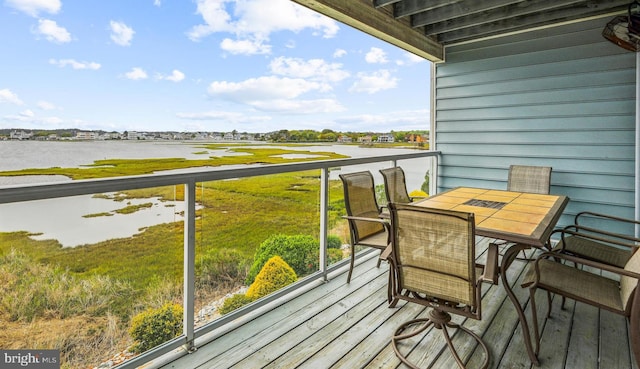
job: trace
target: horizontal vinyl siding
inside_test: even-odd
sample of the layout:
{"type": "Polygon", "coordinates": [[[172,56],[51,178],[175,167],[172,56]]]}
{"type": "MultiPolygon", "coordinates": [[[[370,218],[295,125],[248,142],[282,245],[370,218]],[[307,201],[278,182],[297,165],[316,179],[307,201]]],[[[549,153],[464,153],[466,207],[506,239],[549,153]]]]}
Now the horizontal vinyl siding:
{"type": "Polygon", "coordinates": [[[560,222],[559,226],[572,223],[574,214],[587,210],[634,218],[635,175],[635,55],[611,44],[600,35],[608,18],[591,21],[474,43],[449,47],[446,51],[446,62],[436,66],[435,94],[435,117],[436,121],[435,148],[442,152],[438,170],[438,191],[460,186],[470,186],[505,189],[509,165],[514,164],[553,166],[551,192],[569,196],[571,200],[560,222]]]}

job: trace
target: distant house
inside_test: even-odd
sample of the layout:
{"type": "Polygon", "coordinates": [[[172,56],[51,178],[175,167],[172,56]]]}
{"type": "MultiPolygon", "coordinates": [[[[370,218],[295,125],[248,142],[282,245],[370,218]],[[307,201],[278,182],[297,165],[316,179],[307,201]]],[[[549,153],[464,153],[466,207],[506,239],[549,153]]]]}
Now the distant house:
{"type": "Polygon", "coordinates": [[[75,139],[80,140],[95,140],[98,138],[98,134],[97,132],[89,131],[78,131],[76,134],[75,139]]]}
{"type": "Polygon", "coordinates": [[[369,135],[365,135],[367,136],[362,136],[358,138],[358,142],[361,143],[371,143],[372,141],[372,137],[369,135]]]}
{"type": "Polygon", "coordinates": [[[234,134],[232,132],[228,132],[224,134],[223,139],[226,140],[230,140],[228,141],[234,140],[234,134]]]}
{"type": "Polygon", "coordinates": [[[391,143],[395,141],[394,136],[391,134],[382,134],[378,136],[377,141],[377,142],[382,143],[391,143]]]}
{"type": "Polygon", "coordinates": [[[427,142],[427,140],[423,135],[415,134],[411,134],[406,137],[406,141],[412,143],[423,143],[427,142]]]}
{"type": "Polygon", "coordinates": [[[348,136],[344,135],[342,135],[338,137],[337,140],[338,143],[350,143],[352,142],[352,138],[348,136]]]}
{"type": "Polygon", "coordinates": [[[32,133],[23,131],[11,131],[10,134],[10,139],[15,140],[26,140],[31,139],[32,135],[32,133]]]}

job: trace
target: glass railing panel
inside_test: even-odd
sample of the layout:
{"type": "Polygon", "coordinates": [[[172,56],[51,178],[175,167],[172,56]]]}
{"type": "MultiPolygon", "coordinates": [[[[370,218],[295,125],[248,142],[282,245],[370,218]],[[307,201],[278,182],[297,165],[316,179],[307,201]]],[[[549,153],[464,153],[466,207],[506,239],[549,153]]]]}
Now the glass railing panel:
{"type": "MultiPolygon", "coordinates": [[[[288,285],[319,271],[320,237],[320,170],[311,170],[203,183],[197,185],[202,193],[198,199],[203,205],[196,223],[196,327],[209,322],[271,294],[288,285]]],[[[338,197],[336,208],[328,214],[330,229],[340,221],[344,206],[338,197]]],[[[330,237],[333,246],[338,249],[328,253],[330,264],[343,258],[341,248],[343,241],[330,237]]]]}
{"type": "Polygon", "coordinates": [[[106,362],[118,363],[182,334],[182,300],[183,240],[182,201],[168,195],[172,190],[146,189],[4,204],[0,205],[0,279],[2,283],[0,301],[3,330],[0,345],[3,349],[59,349],[63,368],[95,367],[106,362]],[[168,333],[158,333],[158,324],[175,324],[168,333]]]}

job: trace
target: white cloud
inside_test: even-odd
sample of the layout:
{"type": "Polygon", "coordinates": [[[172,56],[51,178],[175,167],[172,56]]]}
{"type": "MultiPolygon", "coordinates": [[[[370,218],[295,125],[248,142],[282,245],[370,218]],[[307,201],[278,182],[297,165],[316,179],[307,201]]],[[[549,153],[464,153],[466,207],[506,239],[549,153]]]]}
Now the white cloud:
{"type": "Polygon", "coordinates": [[[9,103],[17,105],[24,105],[23,101],[19,99],[17,95],[10,90],[8,89],[0,89],[0,103],[9,103]]]}
{"type": "Polygon", "coordinates": [[[357,81],[349,88],[349,92],[363,92],[371,94],[384,90],[385,90],[397,87],[397,78],[391,76],[391,73],[387,70],[382,70],[372,73],[366,73],[362,72],[357,74],[357,81]]]}
{"type": "Polygon", "coordinates": [[[51,58],[49,61],[50,64],[55,65],[62,68],[68,66],[72,67],[73,69],[80,70],[88,69],[89,70],[97,70],[101,68],[100,64],[95,62],[77,61],[73,59],[62,59],[56,60],[51,58]]]}
{"type": "Polygon", "coordinates": [[[177,117],[185,119],[194,120],[220,121],[234,123],[247,123],[266,122],[271,120],[271,117],[262,115],[261,116],[249,115],[236,112],[220,111],[210,111],[212,112],[192,113],[178,113],[177,117]]]}
{"type": "Polygon", "coordinates": [[[306,92],[322,89],[322,84],[315,82],[297,78],[282,78],[275,76],[268,76],[266,77],[252,78],[239,83],[222,81],[215,81],[210,84],[208,91],[211,95],[224,98],[235,101],[247,103],[263,100],[286,99],[293,99],[306,92]]]}
{"type": "Polygon", "coordinates": [[[143,69],[138,67],[134,67],[130,72],[125,73],[125,77],[132,80],[136,80],[147,79],[148,77],[147,73],[143,69]]]}
{"type": "Polygon", "coordinates": [[[33,17],[37,17],[39,13],[44,12],[52,14],[56,14],[60,11],[61,5],[60,0],[5,0],[6,5],[15,9],[23,12],[33,17]]]}
{"type": "Polygon", "coordinates": [[[38,107],[43,110],[54,110],[58,108],[55,105],[55,104],[45,101],[39,101],[37,104],[38,107]]]}
{"type": "Polygon", "coordinates": [[[382,49],[376,47],[372,47],[369,51],[365,56],[365,60],[367,63],[376,64],[383,64],[388,62],[388,60],[386,54],[382,49]]]}
{"type": "Polygon", "coordinates": [[[31,118],[35,116],[35,113],[34,115],[33,111],[27,109],[27,110],[22,111],[19,115],[22,117],[27,118],[31,118]]]}
{"type": "Polygon", "coordinates": [[[216,81],[210,84],[208,91],[210,95],[248,105],[258,110],[273,112],[286,112],[296,114],[304,114],[334,112],[339,112],[345,109],[340,103],[333,99],[319,99],[297,100],[299,96],[309,92],[327,90],[328,84],[299,78],[291,78],[275,76],[268,76],[250,79],[240,82],[216,81]]]}
{"type": "Polygon", "coordinates": [[[122,22],[110,21],[111,36],[111,40],[115,42],[117,45],[124,46],[130,46],[135,31],[124,23],[122,22]]]}
{"type": "Polygon", "coordinates": [[[251,105],[257,109],[264,111],[275,112],[284,112],[292,114],[308,114],[327,113],[340,112],[345,110],[345,107],[340,104],[337,100],[333,99],[294,100],[280,99],[273,100],[255,101],[251,105]]]}
{"type": "Polygon", "coordinates": [[[349,77],[350,73],[342,69],[342,64],[338,63],[328,63],[321,59],[313,59],[305,60],[298,58],[292,58],[278,57],[270,63],[271,72],[278,75],[295,78],[303,78],[324,83],[320,91],[330,91],[333,87],[328,83],[336,83],[349,77]]]}
{"type": "Polygon", "coordinates": [[[395,127],[394,129],[406,130],[419,129],[429,129],[429,121],[430,117],[428,108],[427,109],[413,110],[391,111],[385,113],[373,114],[365,114],[349,116],[336,119],[336,123],[346,127],[352,127],[357,126],[359,130],[375,130],[384,131],[389,129],[389,127],[395,127]]]}
{"type": "Polygon", "coordinates": [[[154,5],[158,7],[162,6],[161,5],[161,0],[154,0],[154,5]]]}
{"type": "Polygon", "coordinates": [[[174,69],[171,75],[166,76],[159,74],[157,78],[162,80],[166,80],[174,82],[179,82],[185,79],[185,74],[180,71],[176,69],[174,69]]]}
{"type": "Polygon", "coordinates": [[[232,40],[226,37],[220,44],[221,49],[235,55],[245,55],[268,54],[271,52],[271,45],[265,45],[262,40],[251,40],[247,39],[241,40],[232,40]]]}
{"type": "Polygon", "coordinates": [[[405,58],[396,60],[396,64],[401,66],[408,65],[412,65],[422,63],[427,61],[427,60],[423,58],[412,53],[406,52],[404,53],[404,57],[405,58]]]}
{"type": "Polygon", "coordinates": [[[346,55],[347,53],[347,51],[343,49],[336,49],[333,54],[333,57],[336,58],[340,58],[346,55]]]}
{"type": "MultiPolygon", "coordinates": [[[[270,33],[281,31],[299,32],[305,29],[311,29],[321,33],[322,37],[329,38],[336,36],[339,27],[335,21],[306,8],[287,0],[198,0],[196,13],[202,16],[204,24],[194,26],[187,34],[191,40],[197,41],[213,33],[220,32],[232,33],[236,36],[236,43],[247,40],[256,45],[261,45],[268,42],[270,33]]],[[[227,42],[226,46],[233,45],[227,42]]]]}
{"type": "Polygon", "coordinates": [[[3,120],[19,122],[20,125],[24,128],[56,128],[62,126],[64,121],[58,117],[39,117],[34,114],[32,110],[26,110],[21,112],[17,115],[9,115],[2,117],[3,120]]]}
{"type": "Polygon", "coordinates": [[[44,19],[39,19],[37,28],[33,33],[39,34],[45,37],[48,41],[56,43],[66,43],[71,41],[71,36],[69,32],[63,27],[58,26],[56,22],[52,20],[44,19]]]}

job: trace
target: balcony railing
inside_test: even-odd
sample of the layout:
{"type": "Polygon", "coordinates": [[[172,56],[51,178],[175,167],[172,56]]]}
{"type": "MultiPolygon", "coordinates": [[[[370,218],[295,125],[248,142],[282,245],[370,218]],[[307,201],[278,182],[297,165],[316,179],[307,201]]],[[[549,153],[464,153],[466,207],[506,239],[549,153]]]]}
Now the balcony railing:
{"type": "MultiPolygon", "coordinates": [[[[176,338],[121,364],[120,368],[134,368],[175,350],[180,347],[186,348],[183,352],[196,349],[196,338],[199,346],[203,344],[203,337],[216,329],[245,314],[315,282],[326,281],[330,271],[344,266],[347,260],[327,267],[327,257],[329,172],[333,168],[343,168],[352,166],[386,162],[393,166],[400,162],[413,159],[425,159],[424,172],[430,171],[434,180],[439,151],[419,151],[411,154],[388,155],[365,158],[315,161],[277,165],[253,166],[237,169],[217,169],[175,174],[160,174],[76,181],[61,183],[7,186],[0,187],[0,204],[104,193],[156,187],[183,185],[185,208],[184,220],[183,303],[184,312],[183,321],[183,334],[176,338]],[[203,326],[195,328],[195,271],[196,249],[196,183],[305,171],[320,170],[320,211],[319,234],[320,246],[318,271],[281,290],[203,326]]],[[[435,188],[435,179],[431,184],[431,189],[435,188]]]]}

